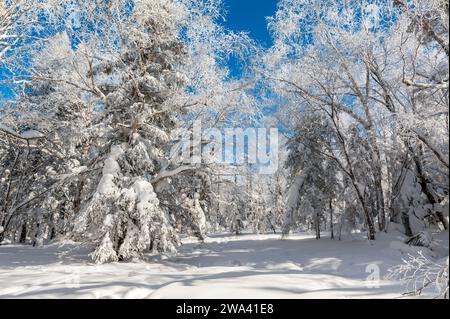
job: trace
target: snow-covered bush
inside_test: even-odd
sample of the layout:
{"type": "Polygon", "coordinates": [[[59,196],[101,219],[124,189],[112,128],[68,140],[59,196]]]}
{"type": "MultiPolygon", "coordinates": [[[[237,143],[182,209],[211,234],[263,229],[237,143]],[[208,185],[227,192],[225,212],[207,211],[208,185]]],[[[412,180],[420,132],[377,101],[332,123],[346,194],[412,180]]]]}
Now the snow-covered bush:
{"type": "Polygon", "coordinates": [[[449,298],[449,259],[448,257],[435,261],[428,257],[423,252],[419,252],[418,255],[413,255],[409,254],[407,259],[404,259],[404,263],[389,269],[388,279],[394,279],[403,281],[406,287],[406,291],[403,295],[420,295],[425,291],[435,296],[435,298],[449,298]]]}

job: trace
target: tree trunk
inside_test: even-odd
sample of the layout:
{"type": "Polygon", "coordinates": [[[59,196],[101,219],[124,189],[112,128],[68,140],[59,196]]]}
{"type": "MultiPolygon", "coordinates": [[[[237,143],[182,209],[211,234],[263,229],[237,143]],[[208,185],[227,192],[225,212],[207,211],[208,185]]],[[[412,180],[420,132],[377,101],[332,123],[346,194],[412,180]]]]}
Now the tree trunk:
{"type": "MultiPolygon", "coordinates": [[[[418,156],[413,151],[413,159],[416,167],[417,175],[422,191],[426,196],[429,204],[434,205],[438,203],[431,190],[429,186],[428,180],[424,173],[423,168],[420,157],[423,153],[423,150],[420,144],[418,147],[418,156]]],[[[446,230],[448,229],[448,223],[445,217],[442,213],[436,213],[436,215],[439,220],[443,225],[446,230]]],[[[430,210],[429,213],[433,213],[430,210]]]]}
{"type": "Polygon", "coordinates": [[[402,215],[402,223],[404,227],[405,231],[405,235],[409,237],[413,236],[412,230],[410,226],[410,224],[408,212],[403,212],[402,215]]]}
{"type": "Polygon", "coordinates": [[[27,229],[26,224],[25,222],[22,226],[19,242],[20,243],[25,243],[26,239],[27,229]]]}
{"type": "Polygon", "coordinates": [[[320,216],[317,214],[316,214],[314,223],[315,225],[316,240],[319,240],[321,238],[320,229],[320,216]]]}
{"type": "Polygon", "coordinates": [[[377,202],[376,205],[378,214],[379,230],[382,231],[385,229],[386,223],[386,218],[384,198],[384,194],[382,186],[382,178],[381,159],[380,152],[377,143],[375,134],[370,130],[369,135],[373,149],[372,153],[374,164],[374,172],[375,184],[374,184],[376,191],[376,198],[377,202]]]}
{"type": "Polygon", "coordinates": [[[333,214],[332,199],[330,199],[329,202],[330,218],[330,225],[331,239],[334,239],[334,231],[333,218],[333,214]]]}
{"type": "Polygon", "coordinates": [[[362,194],[360,192],[354,180],[352,180],[352,183],[354,187],[357,194],[357,196],[362,207],[365,217],[366,222],[368,229],[368,239],[371,240],[375,240],[375,236],[376,232],[374,224],[373,217],[370,211],[365,204],[364,198],[362,194]]]}

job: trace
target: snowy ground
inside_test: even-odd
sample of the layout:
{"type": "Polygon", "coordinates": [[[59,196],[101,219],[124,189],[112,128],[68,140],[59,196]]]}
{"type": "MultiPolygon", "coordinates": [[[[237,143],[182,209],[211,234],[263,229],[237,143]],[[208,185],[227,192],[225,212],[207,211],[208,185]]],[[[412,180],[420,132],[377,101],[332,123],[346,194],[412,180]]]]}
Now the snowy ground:
{"type": "MultiPolygon", "coordinates": [[[[203,244],[187,239],[179,254],[175,256],[128,263],[116,263],[96,266],[88,259],[86,247],[73,244],[53,244],[40,249],[21,245],[0,246],[0,298],[214,298],[401,298],[402,287],[399,283],[381,280],[378,287],[369,287],[375,283],[366,280],[368,276],[385,275],[388,268],[401,262],[401,257],[411,249],[403,244],[401,233],[379,234],[379,240],[371,243],[358,236],[340,241],[327,238],[317,241],[308,234],[294,235],[283,241],[279,235],[214,235],[203,244]]],[[[438,238],[447,238],[441,241],[441,250],[448,251],[448,232],[438,238]]]]}

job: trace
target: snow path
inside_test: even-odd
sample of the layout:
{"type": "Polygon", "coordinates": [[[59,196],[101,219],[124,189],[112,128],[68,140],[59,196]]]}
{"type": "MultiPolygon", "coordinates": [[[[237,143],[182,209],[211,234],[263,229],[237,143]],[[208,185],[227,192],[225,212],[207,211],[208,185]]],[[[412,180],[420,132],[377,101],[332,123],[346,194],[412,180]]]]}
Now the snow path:
{"type": "Polygon", "coordinates": [[[280,235],[243,235],[239,236],[221,235],[211,236],[203,244],[186,239],[184,245],[176,256],[160,258],[150,257],[145,261],[96,265],[88,259],[87,248],[70,243],[64,245],[54,244],[41,248],[20,245],[0,246],[0,298],[279,298],[399,298],[403,289],[398,283],[381,280],[379,288],[368,288],[366,279],[376,264],[383,278],[388,268],[401,262],[401,236],[389,234],[372,243],[361,239],[331,240],[327,238],[317,241],[308,234],[298,234],[281,241],[280,235]]]}

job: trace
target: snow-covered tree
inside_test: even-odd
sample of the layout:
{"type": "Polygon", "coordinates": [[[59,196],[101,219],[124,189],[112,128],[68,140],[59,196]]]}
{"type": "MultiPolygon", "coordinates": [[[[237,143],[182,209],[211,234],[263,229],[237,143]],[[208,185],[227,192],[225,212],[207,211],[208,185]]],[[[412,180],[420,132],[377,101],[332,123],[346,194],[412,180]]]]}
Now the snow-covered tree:
{"type": "MultiPolygon", "coordinates": [[[[326,117],[334,137],[323,155],[332,159],[353,188],[351,192],[358,203],[355,208],[362,211],[370,238],[375,238],[376,229],[385,230],[388,220],[400,215],[395,209],[399,195],[418,184],[428,203],[426,213],[420,215],[422,220],[435,216],[447,228],[447,217],[439,211],[431,208],[448,197],[448,176],[444,173],[448,168],[448,155],[445,147],[448,143],[448,80],[448,24],[442,1],[416,1],[407,7],[399,1],[327,2],[313,0],[309,1],[280,1],[278,13],[269,21],[274,37],[274,46],[265,54],[265,67],[259,69],[271,86],[286,102],[279,113],[289,114],[289,118],[282,121],[284,125],[294,130],[296,120],[311,111],[320,112],[326,117]],[[415,185],[404,185],[406,171],[413,171],[415,185]],[[398,174],[396,168],[400,168],[402,173],[398,174]]],[[[302,185],[306,176],[292,176],[292,185],[302,185]]]]}
{"type": "Polygon", "coordinates": [[[34,48],[32,61],[27,76],[27,93],[19,102],[24,111],[22,121],[31,127],[41,129],[46,139],[58,146],[65,164],[58,173],[56,186],[51,188],[44,202],[53,203],[47,208],[50,213],[67,209],[72,230],[63,232],[65,236],[89,240],[95,242],[94,260],[101,262],[127,259],[141,255],[144,251],[157,252],[173,251],[179,242],[173,226],[181,215],[190,220],[191,228],[200,239],[206,235],[206,219],[205,214],[210,198],[204,176],[206,167],[201,163],[179,163],[171,157],[171,149],[179,131],[192,132],[192,118],[200,119],[205,126],[219,125],[236,106],[251,107],[251,99],[246,97],[245,86],[239,81],[228,80],[227,70],[220,59],[225,59],[231,54],[242,52],[245,45],[250,44],[245,36],[227,32],[215,22],[220,15],[220,1],[176,1],[164,0],[152,1],[139,0],[128,3],[113,0],[108,6],[100,2],[86,3],[82,1],[63,2],[62,6],[53,9],[48,30],[49,36],[45,44],[34,48]],[[182,193],[183,186],[190,183],[191,188],[182,193]],[[69,21],[65,26],[60,21],[69,21]],[[177,185],[175,189],[166,185],[177,185]]]}

